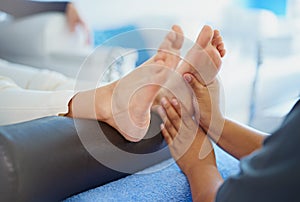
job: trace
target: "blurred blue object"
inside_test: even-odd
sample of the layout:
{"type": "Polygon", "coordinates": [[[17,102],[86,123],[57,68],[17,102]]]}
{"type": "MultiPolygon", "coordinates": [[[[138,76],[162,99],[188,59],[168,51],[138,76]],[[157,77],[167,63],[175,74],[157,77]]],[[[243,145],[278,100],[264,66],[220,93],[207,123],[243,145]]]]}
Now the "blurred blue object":
{"type": "Polygon", "coordinates": [[[125,26],[119,27],[114,29],[100,30],[95,30],[94,33],[94,45],[95,47],[100,45],[109,46],[119,46],[125,48],[132,48],[137,50],[138,52],[138,59],[136,63],[136,66],[138,66],[151,57],[149,52],[145,50],[141,50],[141,48],[146,48],[146,47],[145,41],[142,35],[137,31],[137,27],[133,25],[127,25],[125,26]],[[130,32],[130,34],[126,35],[121,35],[126,32],[130,32]],[[118,35],[120,36],[116,39],[113,38],[118,35]]]}
{"type": "Polygon", "coordinates": [[[244,6],[248,8],[259,9],[265,9],[271,11],[275,14],[279,16],[283,16],[286,15],[287,9],[287,0],[244,0],[242,1],[241,1],[244,6]]]}

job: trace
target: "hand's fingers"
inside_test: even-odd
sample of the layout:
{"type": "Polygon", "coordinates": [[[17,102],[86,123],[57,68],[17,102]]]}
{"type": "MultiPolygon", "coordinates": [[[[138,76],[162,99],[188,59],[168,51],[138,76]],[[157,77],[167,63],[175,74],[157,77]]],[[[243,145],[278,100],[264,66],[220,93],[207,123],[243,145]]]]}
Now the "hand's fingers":
{"type": "Polygon", "coordinates": [[[181,118],[183,123],[186,128],[193,130],[195,128],[193,127],[198,127],[191,115],[189,113],[187,109],[183,106],[182,105],[181,114],[182,112],[181,118]]]}
{"type": "MultiPolygon", "coordinates": [[[[189,84],[193,91],[196,97],[193,97],[193,99],[197,98],[197,100],[194,100],[193,107],[198,109],[198,112],[196,109],[195,112],[195,117],[197,121],[200,119],[199,115],[199,107],[198,98],[202,98],[201,97],[206,94],[205,93],[207,89],[207,87],[201,84],[199,80],[193,75],[189,73],[185,73],[187,74],[184,74],[184,78],[188,84],[189,84]]],[[[190,121],[189,124],[189,125],[193,125],[190,121]]]]}
{"type": "MultiPolygon", "coordinates": [[[[172,98],[171,101],[171,103],[173,107],[177,113],[180,118],[181,116],[181,121],[185,126],[192,126],[190,125],[194,124],[194,119],[193,121],[192,117],[184,105],[175,98],[172,98]]],[[[180,128],[176,129],[179,130],[179,129],[180,128]]],[[[187,127],[189,128],[191,127],[187,127]]]]}
{"type": "Polygon", "coordinates": [[[177,112],[175,108],[174,110],[173,104],[172,106],[171,104],[167,98],[163,97],[161,101],[162,106],[163,106],[166,113],[170,122],[170,124],[172,124],[176,129],[178,131],[180,127],[182,121],[180,116],[177,112]]]}
{"type": "Polygon", "coordinates": [[[75,32],[76,24],[77,23],[73,21],[69,21],[68,24],[69,24],[69,28],[71,32],[75,32]]]}
{"type": "Polygon", "coordinates": [[[176,98],[172,98],[171,101],[171,103],[179,116],[181,117],[181,106],[180,108],[181,103],[179,104],[178,100],[176,98]]]}
{"type": "Polygon", "coordinates": [[[202,85],[198,79],[193,75],[189,73],[185,73],[187,74],[184,74],[184,78],[188,84],[189,84],[196,95],[197,96],[201,95],[206,88],[206,86],[202,85]]]}
{"type": "Polygon", "coordinates": [[[75,32],[77,26],[81,26],[81,28],[82,28],[86,38],[86,41],[85,41],[87,45],[91,44],[91,39],[89,27],[87,25],[79,16],[77,19],[73,19],[72,21],[70,20],[69,24],[70,30],[71,32],[75,32]]]}
{"type": "Polygon", "coordinates": [[[92,43],[91,35],[90,34],[90,30],[88,26],[85,22],[81,20],[81,23],[80,23],[84,30],[86,35],[86,44],[89,45],[92,43]]]}
{"type": "Polygon", "coordinates": [[[175,139],[178,133],[178,132],[174,126],[170,121],[171,120],[167,119],[164,124],[165,129],[167,130],[169,134],[172,139],[175,139]]]}
{"type": "Polygon", "coordinates": [[[165,124],[161,124],[160,128],[161,127],[162,134],[164,138],[168,145],[172,143],[173,140],[171,136],[166,129],[164,125],[165,124]]]}
{"type": "Polygon", "coordinates": [[[158,112],[162,119],[164,123],[164,127],[168,132],[173,139],[175,138],[178,132],[177,130],[170,121],[168,117],[166,112],[163,107],[159,106],[158,108],[158,112]]]}

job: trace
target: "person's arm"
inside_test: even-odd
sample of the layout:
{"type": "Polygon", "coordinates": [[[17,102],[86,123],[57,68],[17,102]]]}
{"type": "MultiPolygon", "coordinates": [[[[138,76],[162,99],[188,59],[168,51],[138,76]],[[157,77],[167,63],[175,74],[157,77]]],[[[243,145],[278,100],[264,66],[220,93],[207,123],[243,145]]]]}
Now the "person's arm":
{"type": "Polygon", "coordinates": [[[214,202],[219,188],[222,185],[223,181],[219,172],[216,166],[214,165],[208,165],[204,162],[201,163],[201,164],[193,166],[193,167],[190,171],[185,173],[188,179],[190,186],[193,201],[198,202],[196,201],[203,202],[214,202]]]}
{"type": "Polygon", "coordinates": [[[43,2],[23,0],[1,0],[0,5],[0,11],[3,11],[17,18],[25,17],[31,15],[45,12],[49,12],[52,11],[65,13],[69,28],[71,32],[74,32],[78,24],[82,27],[85,32],[86,36],[86,44],[90,44],[91,41],[89,31],[90,33],[89,28],[88,26],[81,17],[74,4],[68,1],[60,2],[43,2]]]}
{"type": "Polygon", "coordinates": [[[200,115],[200,119],[199,124],[219,146],[232,155],[236,158],[240,159],[245,156],[260,148],[261,148],[263,141],[267,134],[264,133],[230,120],[225,117],[222,113],[220,109],[220,85],[218,80],[216,80],[211,84],[207,86],[203,86],[192,74],[185,74],[184,77],[188,76],[191,78],[185,80],[188,81],[194,92],[196,97],[198,106],[195,107],[199,108],[200,115]]]}
{"type": "Polygon", "coordinates": [[[222,185],[219,190],[216,197],[216,202],[251,202],[253,201],[258,202],[273,201],[271,202],[292,201],[299,201],[299,193],[300,177],[299,173],[300,165],[300,149],[299,145],[300,139],[300,129],[299,125],[300,121],[300,102],[298,102],[284,120],[280,128],[264,140],[264,145],[261,149],[241,160],[240,164],[241,172],[237,175],[229,177],[222,185]]]}
{"type": "Polygon", "coordinates": [[[68,4],[70,2],[64,1],[66,2],[42,2],[23,0],[1,0],[0,3],[0,10],[5,12],[15,17],[15,18],[19,18],[34,14],[46,12],[50,11],[65,12],[68,4]]]}
{"type": "Polygon", "coordinates": [[[211,133],[209,134],[213,141],[217,143],[217,145],[233,156],[238,159],[240,159],[250,154],[254,151],[261,148],[264,140],[266,136],[266,134],[249,127],[233,121],[229,119],[226,118],[224,122],[224,126],[223,130],[221,134],[217,134],[211,133]]]}
{"type": "Polygon", "coordinates": [[[160,106],[158,111],[165,124],[161,126],[163,135],[169,146],[172,155],[178,165],[187,177],[190,185],[193,201],[210,202],[214,201],[217,192],[223,181],[223,180],[217,168],[214,150],[208,136],[206,136],[204,132],[194,121],[188,114],[187,110],[183,107],[179,107],[181,106],[175,98],[170,102],[165,98],[163,98],[162,103],[163,108],[160,106]]]}

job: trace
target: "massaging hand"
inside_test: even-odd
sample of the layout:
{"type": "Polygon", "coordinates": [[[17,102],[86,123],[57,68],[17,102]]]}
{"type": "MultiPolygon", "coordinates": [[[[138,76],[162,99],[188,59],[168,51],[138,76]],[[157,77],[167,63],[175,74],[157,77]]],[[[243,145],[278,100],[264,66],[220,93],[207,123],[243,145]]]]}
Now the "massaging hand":
{"type": "Polygon", "coordinates": [[[184,75],[185,80],[189,83],[194,92],[195,98],[194,106],[195,110],[195,117],[199,122],[200,126],[207,132],[209,128],[212,129],[216,130],[220,130],[220,127],[223,127],[223,125],[218,125],[223,123],[224,119],[225,119],[221,111],[220,106],[220,84],[218,79],[215,79],[212,83],[207,86],[202,85],[198,79],[194,76],[188,73],[184,75]]]}
{"type": "Polygon", "coordinates": [[[161,104],[163,105],[157,109],[164,123],[161,125],[162,133],[165,139],[169,146],[171,154],[185,174],[189,173],[190,168],[200,163],[204,163],[216,166],[216,161],[214,151],[211,143],[209,139],[204,132],[192,118],[187,111],[185,107],[174,98],[170,102],[167,98],[163,98],[161,104]]]}

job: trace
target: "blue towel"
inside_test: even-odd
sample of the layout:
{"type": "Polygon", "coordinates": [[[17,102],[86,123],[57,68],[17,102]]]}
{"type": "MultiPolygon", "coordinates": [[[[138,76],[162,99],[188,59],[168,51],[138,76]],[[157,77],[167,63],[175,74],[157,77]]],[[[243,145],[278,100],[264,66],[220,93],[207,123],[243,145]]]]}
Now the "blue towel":
{"type": "MultiPolygon", "coordinates": [[[[173,160],[170,159],[166,161],[135,174],[88,191],[76,195],[65,200],[65,202],[76,202],[113,201],[135,202],[138,201],[192,201],[191,194],[188,182],[185,176],[173,160]]],[[[225,179],[229,176],[238,173],[239,170],[238,161],[218,148],[216,148],[217,164],[223,178],[225,179]]]]}

